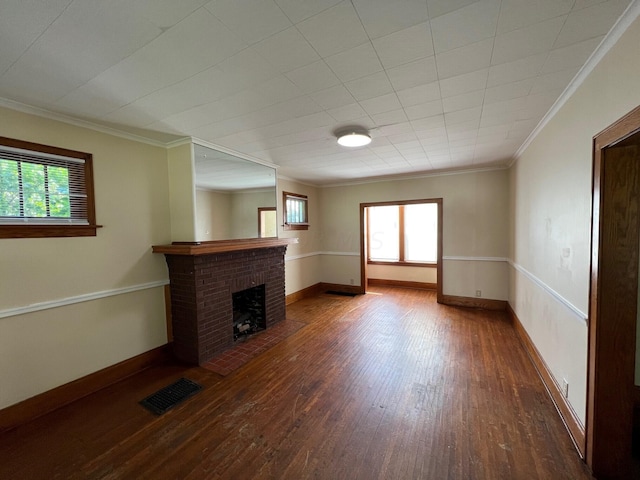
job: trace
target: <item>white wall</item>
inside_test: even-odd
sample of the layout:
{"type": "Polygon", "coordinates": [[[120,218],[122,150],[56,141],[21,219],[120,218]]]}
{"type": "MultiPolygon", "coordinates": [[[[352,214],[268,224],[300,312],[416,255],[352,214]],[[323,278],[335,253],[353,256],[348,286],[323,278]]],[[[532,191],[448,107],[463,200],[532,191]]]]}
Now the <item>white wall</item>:
{"type": "Polygon", "coordinates": [[[103,225],[95,237],[27,239],[0,239],[0,409],[8,406],[166,343],[163,286],[168,280],[164,256],[151,253],[151,245],[171,242],[167,154],[164,148],[155,147],[6,109],[0,109],[0,130],[3,136],[86,152],[93,153],[97,223],[103,225]]]}
{"type": "Polygon", "coordinates": [[[587,359],[587,317],[589,296],[592,158],[592,137],[640,104],[640,21],[636,20],[571,97],[528,146],[510,172],[511,260],[509,301],[539,351],[559,384],[565,379],[569,382],[569,401],[581,421],[585,422],[587,359]]]}
{"type": "Polygon", "coordinates": [[[360,203],[424,199],[443,198],[443,286],[445,294],[471,297],[475,297],[476,290],[481,290],[484,298],[506,300],[508,293],[508,271],[506,261],[508,250],[508,176],[505,170],[431,176],[405,180],[385,181],[333,187],[319,189],[321,209],[321,243],[323,252],[322,281],[349,285],[353,278],[356,285],[360,285],[360,203]]]}

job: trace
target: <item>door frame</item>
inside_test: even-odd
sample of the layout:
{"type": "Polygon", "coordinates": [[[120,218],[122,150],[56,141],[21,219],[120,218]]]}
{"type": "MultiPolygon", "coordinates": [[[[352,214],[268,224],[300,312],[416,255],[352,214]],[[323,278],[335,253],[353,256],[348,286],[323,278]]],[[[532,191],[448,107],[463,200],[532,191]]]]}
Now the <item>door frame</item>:
{"type": "Polygon", "coordinates": [[[368,288],[367,261],[367,239],[368,221],[366,213],[367,207],[392,205],[404,205],[426,203],[433,203],[437,204],[438,220],[437,231],[438,239],[437,237],[436,297],[438,303],[443,303],[443,263],[442,259],[443,255],[443,198],[432,198],[430,199],[406,200],[360,203],[360,232],[361,288],[361,293],[366,293],[368,288]]]}
{"type": "MultiPolygon", "coordinates": [[[[617,468],[613,463],[621,448],[630,448],[630,433],[612,425],[609,419],[614,418],[631,422],[634,397],[633,385],[619,384],[624,379],[633,378],[635,370],[635,358],[621,358],[620,341],[628,349],[631,341],[635,351],[635,321],[632,327],[630,321],[619,321],[616,317],[616,310],[612,308],[611,277],[605,279],[602,274],[602,263],[613,250],[613,238],[604,231],[605,221],[615,212],[607,210],[610,201],[616,193],[612,187],[607,187],[605,181],[606,150],[619,144],[640,131],[640,106],[593,137],[592,229],[591,234],[591,272],[589,300],[587,384],[587,399],[585,437],[585,460],[595,475],[609,475],[617,468]],[[629,445],[624,444],[628,439],[629,445]]],[[[634,255],[637,271],[638,246],[636,244],[634,255]]]]}

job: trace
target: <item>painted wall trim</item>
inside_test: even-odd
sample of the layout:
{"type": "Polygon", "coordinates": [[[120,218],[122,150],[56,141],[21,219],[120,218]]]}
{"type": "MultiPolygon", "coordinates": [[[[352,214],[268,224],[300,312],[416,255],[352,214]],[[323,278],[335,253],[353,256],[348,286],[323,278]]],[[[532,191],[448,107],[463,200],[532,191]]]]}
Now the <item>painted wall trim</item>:
{"type": "Polygon", "coordinates": [[[580,320],[586,323],[588,320],[588,315],[580,310],[556,291],[533,274],[520,265],[510,260],[509,261],[509,265],[522,274],[542,289],[570,311],[580,320]]]}
{"type": "Polygon", "coordinates": [[[114,128],[99,124],[89,121],[80,119],[67,115],[32,106],[4,98],[0,96],[0,106],[13,110],[52,120],[87,129],[141,143],[147,144],[152,146],[165,148],[167,143],[147,137],[130,133],[114,128]]]}
{"type": "Polygon", "coordinates": [[[557,114],[560,109],[577,90],[601,60],[618,41],[624,33],[640,14],[640,2],[636,1],[632,1],[624,12],[585,63],[527,138],[516,152],[512,161],[510,162],[509,167],[513,166],[527,148],[549,121],[557,114]]]}
{"type": "Polygon", "coordinates": [[[169,280],[161,280],[152,282],[102,291],[85,294],[49,301],[32,304],[22,307],[18,307],[0,310],[0,318],[2,318],[19,315],[75,304],[123,294],[154,288],[161,287],[169,284],[169,280]]]}
{"type": "Polygon", "coordinates": [[[359,257],[361,253],[357,252],[342,252],[320,251],[311,252],[302,254],[292,255],[285,256],[285,262],[309,257],[322,255],[341,256],[355,256],[359,257]]]}
{"type": "Polygon", "coordinates": [[[478,261],[501,262],[509,262],[509,259],[505,257],[487,257],[465,256],[442,256],[443,260],[458,261],[478,261]]]}

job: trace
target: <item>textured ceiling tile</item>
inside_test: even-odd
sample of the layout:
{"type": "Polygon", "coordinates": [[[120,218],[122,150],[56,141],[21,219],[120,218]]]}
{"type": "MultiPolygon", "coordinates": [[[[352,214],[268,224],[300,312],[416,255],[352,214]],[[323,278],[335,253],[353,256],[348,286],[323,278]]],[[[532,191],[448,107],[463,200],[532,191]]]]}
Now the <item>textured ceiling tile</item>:
{"type": "Polygon", "coordinates": [[[383,70],[382,66],[374,49],[369,41],[359,46],[325,58],[325,61],[342,82],[346,82],[360,78],[379,72],[383,70]]]}
{"type": "Polygon", "coordinates": [[[546,53],[542,53],[498,65],[490,66],[487,86],[495,86],[513,82],[537,76],[544,64],[548,55],[546,53]]]}
{"type": "Polygon", "coordinates": [[[434,54],[429,23],[421,23],[419,24],[373,40],[373,44],[380,59],[385,68],[390,68],[423,58],[434,54]]]}
{"type": "Polygon", "coordinates": [[[586,61],[603,39],[603,35],[588,40],[565,47],[555,49],[550,52],[540,73],[549,73],[555,71],[562,70],[569,67],[581,67],[586,61]]]}
{"type": "Polygon", "coordinates": [[[361,101],[360,104],[369,115],[377,114],[401,108],[401,105],[395,93],[391,93],[389,94],[361,101]]]}
{"type": "Polygon", "coordinates": [[[437,72],[434,57],[428,57],[423,59],[419,60],[387,70],[388,77],[396,91],[430,83],[437,79],[437,72]]]}
{"type": "Polygon", "coordinates": [[[427,117],[432,117],[432,116],[444,113],[443,101],[439,99],[433,101],[407,107],[405,107],[405,112],[409,120],[416,120],[427,117]]]}
{"type": "Polygon", "coordinates": [[[317,92],[310,95],[312,99],[325,109],[335,108],[353,103],[356,103],[354,98],[344,85],[340,84],[317,92]]]}
{"type": "Polygon", "coordinates": [[[503,0],[498,25],[498,33],[504,33],[521,28],[559,16],[568,14],[571,10],[575,0],[503,0]]]}
{"type": "Polygon", "coordinates": [[[353,7],[349,2],[343,2],[308,19],[298,24],[296,26],[318,53],[323,57],[329,56],[359,45],[369,40],[353,7]]]}
{"type": "Polygon", "coordinates": [[[443,98],[459,95],[477,90],[487,88],[488,69],[483,69],[473,72],[439,81],[441,93],[443,98]]]}
{"type": "Polygon", "coordinates": [[[353,0],[355,7],[369,37],[373,39],[398,31],[425,21],[429,18],[428,17],[425,0],[353,0]]]}
{"type": "Polygon", "coordinates": [[[566,16],[553,18],[553,19],[506,33],[498,35],[495,40],[492,64],[496,65],[516,60],[528,56],[547,51],[551,48],[566,19],[566,16]]]}
{"type": "Polygon", "coordinates": [[[460,9],[467,6],[477,2],[479,0],[427,0],[428,9],[429,17],[432,19],[460,9]]]}
{"type": "Polygon", "coordinates": [[[420,104],[440,99],[440,90],[439,81],[428,83],[397,91],[398,97],[402,105],[406,107],[420,104]]]}
{"type": "Polygon", "coordinates": [[[314,63],[286,73],[286,77],[290,79],[295,84],[305,93],[310,93],[319,91],[331,87],[340,83],[340,81],[326,64],[323,60],[314,63]]]}
{"type": "Polygon", "coordinates": [[[525,96],[529,94],[534,82],[534,78],[529,78],[523,80],[487,88],[485,92],[484,100],[484,104],[489,104],[501,101],[525,96]]]}
{"type": "Polygon", "coordinates": [[[571,12],[553,46],[555,48],[563,47],[569,45],[580,42],[584,40],[606,34],[610,28],[623,12],[630,2],[627,0],[611,0],[604,3],[594,5],[594,6],[571,12]]]}
{"type": "Polygon", "coordinates": [[[442,102],[444,111],[446,113],[480,106],[483,104],[484,96],[484,90],[477,90],[475,91],[455,96],[444,98],[442,102]]]}
{"type": "Polygon", "coordinates": [[[291,27],[276,34],[256,44],[251,47],[263,58],[270,63],[281,72],[287,72],[304,66],[319,60],[319,56],[295,27],[291,27]]]}
{"type": "Polygon", "coordinates": [[[494,36],[498,19],[500,4],[500,0],[483,0],[474,3],[442,16],[437,17],[431,21],[431,25],[435,52],[439,53],[483,40],[494,36]]]}
{"type": "Polygon", "coordinates": [[[394,92],[394,90],[385,72],[381,72],[346,83],[345,86],[354,97],[356,100],[360,101],[394,92]]]}
{"type": "Polygon", "coordinates": [[[293,23],[297,23],[303,20],[313,16],[340,3],[343,0],[275,0],[277,5],[282,9],[287,16],[293,23]]]}
{"type": "Polygon", "coordinates": [[[0,17],[0,75],[24,53],[27,49],[66,8],[72,0],[55,0],[44,2],[33,0],[5,0],[2,4],[2,13],[0,17]]]}
{"type": "Polygon", "coordinates": [[[221,21],[247,43],[252,44],[260,41],[291,26],[291,22],[273,0],[244,0],[240,2],[233,0],[211,0],[205,7],[210,11],[221,21]]]}
{"type": "Polygon", "coordinates": [[[438,78],[443,79],[485,68],[490,66],[494,42],[493,37],[485,40],[436,55],[436,61],[438,72],[438,78]]]}

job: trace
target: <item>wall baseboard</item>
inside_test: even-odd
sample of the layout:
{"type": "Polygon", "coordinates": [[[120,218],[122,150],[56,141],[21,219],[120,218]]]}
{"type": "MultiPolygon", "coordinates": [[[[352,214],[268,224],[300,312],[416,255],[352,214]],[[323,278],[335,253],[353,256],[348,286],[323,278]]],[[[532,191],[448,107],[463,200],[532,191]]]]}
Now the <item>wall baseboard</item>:
{"type": "Polygon", "coordinates": [[[288,295],[286,297],[285,301],[286,305],[296,302],[305,298],[316,296],[328,291],[334,291],[352,294],[363,294],[364,292],[361,286],[348,285],[320,282],[288,295]]]}
{"type": "Polygon", "coordinates": [[[382,279],[368,278],[368,285],[387,286],[392,286],[408,288],[427,290],[437,290],[437,283],[420,282],[410,281],[396,280],[382,279]]]}
{"type": "Polygon", "coordinates": [[[467,297],[448,295],[443,295],[442,302],[440,303],[451,306],[478,308],[490,310],[504,311],[507,307],[507,302],[502,300],[497,300],[471,297],[467,297]]]}
{"type": "Polygon", "coordinates": [[[300,290],[286,296],[285,300],[285,304],[288,305],[303,299],[319,295],[324,292],[323,291],[320,283],[318,283],[300,290]]]}
{"type": "Polygon", "coordinates": [[[83,377],[0,410],[0,433],[12,429],[80,399],[150,367],[164,363],[170,357],[170,347],[166,344],[83,377]]]}
{"type": "Polygon", "coordinates": [[[348,285],[329,283],[321,282],[320,284],[321,292],[334,291],[352,294],[364,294],[365,292],[363,286],[348,285]]]}
{"type": "Polygon", "coordinates": [[[581,457],[584,458],[586,442],[585,431],[575,412],[562,393],[561,388],[556,381],[550,370],[512,308],[507,303],[507,312],[512,321],[517,335],[535,367],[552,401],[581,457]]]}

